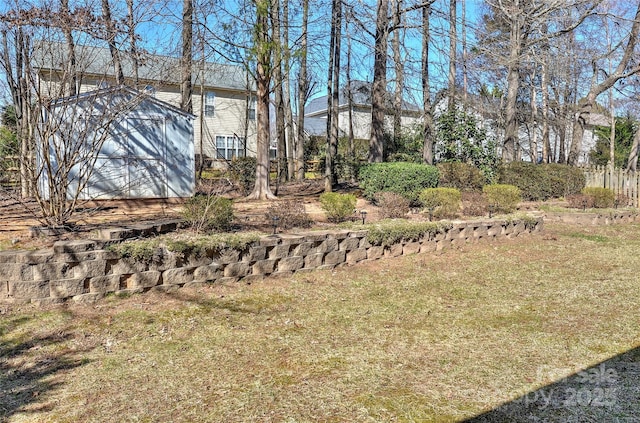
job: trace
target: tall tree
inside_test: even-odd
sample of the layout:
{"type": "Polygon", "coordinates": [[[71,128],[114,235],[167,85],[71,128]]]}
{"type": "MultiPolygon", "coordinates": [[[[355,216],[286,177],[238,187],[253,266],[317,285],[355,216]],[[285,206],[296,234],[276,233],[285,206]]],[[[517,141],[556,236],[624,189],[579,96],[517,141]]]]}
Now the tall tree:
{"type": "Polygon", "coordinates": [[[421,77],[424,115],[423,128],[423,161],[428,164],[433,164],[434,146],[434,130],[430,88],[429,61],[430,27],[430,21],[431,5],[434,1],[427,1],[422,9],[422,38],[421,77]]]}
{"type": "Polygon", "coordinates": [[[340,66],[341,44],[342,8],[342,0],[333,0],[332,5],[332,15],[330,49],[329,66],[327,85],[327,90],[328,94],[327,99],[328,103],[327,108],[328,113],[327,124],[327,137],[325,161],[325,167],[324,184],[325,192],[331,192],[333,187],[337,182],[335,164],[337,153],[339,130],[338,114],[340,85],[340,66]]]}
{"type": "Polygon", "coordinates": [[[304,179],[304,173],[305,169],[304,162],[304,141],[305,137],[304,126],[305,104],[308,98],[309,84],[307,73],[308,37],[309,0],[302,0],[302,18],[300,42],[300,59],[298,81],[298,95],[297,99],[298,107],[297,134],[295,146],[295,154],[296,180],[301,181],[304,179]]]}
{"type": "Polygon", "coordinates": [[[269,187],[269,150],[270,146],[269,139],[270,134],[269,97],[272,68],[272,42],[269,25],[270,9],[269,0],[255,0],[256,20],[253,32],[254,40],[254,52],[256,59],[256,94],[257,100],[256,104],[257,122],[256,180],[254,188],[249,198],[264,200],[276,198],[269,187]]]}
{"type": "Polygon", "coordinates": [[[117,32],[115,23],[112,17],[109,0],[101,0],[102,14],[105,27],[105,39],[107,42],[112,60],[114,64],[115,76],[117,85],[124,85],[125,81],[120,58],[120,54],[116,42],[117,32]]]}
{"type": "Polygon", "coordinates": [[[70,12],[68,0],[60,0],[61,11],[60,15],[62,22],[60,28],[64,35],[68,59],[67,73],[71,76],[67,90],[67,96],[74,96],[78,91],[78,87],[79,83],[78,79],[76,61],[75,42],[73,38],[73,29],[71,12],[70,12]]]}
{"type": "Polygon", "coordinates": [[[386,107],[386,86],[387,48],[387,43],[389,32],[388,0],[378,0],[377,5],[376,22],[375,26],[374,61],[373,78],[371,98],[371,133],[369,143],[369,162],[383,162],[384,135],[384,122],[386,107]]]}
{"type": "Polygon", "coordinates": [[[139,69],[140,63],[139,52],[137,47],[136,24],[134,13],[134,7],[133,0],[126,0],[127,8],[127,15],[126,19],[127,25],[127,35],[129,42],[129,51],[132,63],[133,81],[133,87],[137,89],[139,88],[139,69]]]}
{"type": "MultiPolygon", "coordinates": [[[[271,22],[273,38],[273,56],[274,60],[273,67],[273,88],[275,96],[275,120],[276,130],[275,134],[277,142],[277,176],[278,186],[287,180],[287,151],[285,127],[285,115],[283,93],[283,50],[281,36],[281,23],[280,4],[279,0],[271,0],[271,22]]],[[[276,187],[276,196],[278,193],[276,187]]]]}
{"type": "Polygon", "coordinates": [[[291,180],[295,178],[295,164],[294,149],[295,138],[294,131],[293,114],[291,102],[291,84],[290,80],[291,66],[291,55],[289,43],[289,0],[282,0],[282,46],[283,76],[282,80],[283,92],[283,102],[286,136],[287,166],[287,180],[291,180]]]}
{"type": "Polygon", "coordinates": [[[571,146],[568,157],[568,164],[575,165],[578,163],[579,155],[583,140],[585,127],[589,120],[590,115],[594,110],[596,103],[596,98],[604,92],[610,89],[619,81],[634,75],[640,72],[640,63],[636,63],[630,66],[632,60],[634,56],[640,30],[640,2],[637,7],[631,28],[621,57],[615,70],[598,83],[597,78],[599,73],[594,61],[594,66],[591,86],[586,96],[580,101],[578,110],[573,125],[573,129],[571,146]]]}
{"type": "MultiPolygon", "coordinates": [[[[507,91],[505,101],[505,132],[502,153],[503,160],[512,161],[516,159],[519,151],[518,138],[518,113],[517,106],[521,80],[521,72],[523,65],[523,59],[532,48],[537,48],[551,38],[559,37],[573,31],[582,24],[587,17],[591,16],[599,1],[579,0],[570,1],[520,0],[507,1],[501,0],[486,0],[491,10],[491,15],[488,20],[491,27],[507,37],[498,37],[497,43],[488,42],[482,47],[486,52],[490,49],[500,49],[503,45],[507,47],[500,51],[503,55],[501,62],[506,68],[507,91]],[[565,19],[566,13],[575,11],[575,19],[565,19]],[[554,31],[545,31],[550,22],[554,22],[554,31]]],[[[489,29],[490,35],[495,33],[489,29]]]]}
{"type": "Polygon", "coordinates": [[[448,108],[450,113],[455,107],[456,83],[457,42],[457,0],[449,0],[449,55],[448,78],[448,108]]]}
{"type": "Polygon", "coordinates": [[[405,72],[404,67],[404,61],[401,52],[401,30],[400,30],[402,19],[402,0],[393,0],[393,27],[398,29],[393,31],[392,46],[394,68],[395,82],[393,102],[393,140],[395,144],[400,140],[402,133],[402,116],[403,104],[404,76],[405,72]]]}
{"type": "Polygon", "coordinates": [[[181,109],[190,113],[193,111],[192,99],[193,89],[192,85],[193,49],[193,0],[183,0],[182,23],[182,37],[181,72],[181,84],[180,88],[181,94],[181,109]]]}

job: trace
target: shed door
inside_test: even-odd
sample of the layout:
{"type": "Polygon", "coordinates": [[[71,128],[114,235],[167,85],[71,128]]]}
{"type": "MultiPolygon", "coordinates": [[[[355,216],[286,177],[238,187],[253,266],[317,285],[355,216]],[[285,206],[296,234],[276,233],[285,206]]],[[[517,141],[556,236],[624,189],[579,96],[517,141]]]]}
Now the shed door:
{"type": "Polygon", "coordinates": [[[130,118],[128,122],[127,165],[129,180],[129,197],[134,198],[152,198],[157,197],[161,198],[167,196],[166,155],[166,145],[164,120],[160,118],[130,118]]]}

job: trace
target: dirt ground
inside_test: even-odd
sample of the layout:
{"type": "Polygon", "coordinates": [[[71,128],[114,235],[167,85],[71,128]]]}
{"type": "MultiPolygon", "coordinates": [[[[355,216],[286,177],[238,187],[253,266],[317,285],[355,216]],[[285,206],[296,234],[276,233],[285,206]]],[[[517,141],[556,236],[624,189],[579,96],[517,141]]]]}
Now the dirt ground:
{"type": "MultiPolygon", "coordinates": [[[[56,236],[34,236],[30,228],[42,226],[37,217],[38,205],[33,201],[19,201],[15,195],[0,194],[0,250],[13,249],[30,249],[48,247],[58,240],[89,238],[94,230],[110,227],[124,227],[128,225],[180,218],[182,204],[182,200],[107,200],[90,202],[82,205],[73,218],[74,231],[56,236]]],[[[215,188],[224,195],[234,199],[237,230],[255,230],[268,232],[272,229],[265,216],[272,201],[246,200],[233,186],[215,188]]],[[[318,199],[323,190],[323,180],[307,180],[300,183],[290,183],[277,187],[279,201],[292,200],[303,203],[306,211],[316,226],[328,226],[325,215],[320,206],[318,199]]],[[[351,185],[339,186],[339,192],[355,193],[358,198],[356,209],[367,211],[366,221],[378,221],[378,208],[361,197],[359,191],[351,185]]],[[[276,186],[271,186],[275,193],[276,186]]]]}

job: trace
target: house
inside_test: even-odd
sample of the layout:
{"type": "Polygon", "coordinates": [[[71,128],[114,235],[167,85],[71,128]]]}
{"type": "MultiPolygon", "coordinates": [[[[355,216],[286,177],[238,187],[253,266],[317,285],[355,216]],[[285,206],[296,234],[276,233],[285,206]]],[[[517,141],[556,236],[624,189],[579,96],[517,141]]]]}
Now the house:
{"type": "MultiPolygon", "coordinates": [[[[348,136],[350,123],[349,116],[349,86],[351,90],[351,111],[354,139],[369,139],[371,134],[371,94],[372,84],[364,81],[352,81],[349,85],[342,88],[339,93],[338,122],[339,136],[348,136]]],[[[326,135],[327,109],[327,95],[312,99],[305,108],[305,131],[311,135],[326,135]]],[[[404,131],[411,131],[421,124],[422,110],[416,105],[403,101],[403,106],[401,112],[401,126],[404,131]]],[[[385,127],[391,133],[393,125],[393,115],[390,111],[392,107],[390,100],[392,94],[388,92],[387,105],[388,111],[385,117],[385,127]]]]}
{"type": "MultiPolygon", "coordinates": [[[[467,94],[465,102],[461,93],[456,93],[456,105],[458,109],[464,108],[466,112],[472,114],[485,130],[488,137],[497,141],[499,156],[504,134],[504,115],[500,98],[483,95],[467,94]]],[[[519,109],[517,113],[518,125],[518,141],[516,147],[516,156],[518,160],[533,162],[542,160],[542,116],[539,109],[537,122],[531,122],[531,109],[528,105],[518,104],[519,109]],[[536,153],[531,152],[531,146],[534,139],[536,144],[536,153]]],[[[560,154],[560,143],[564,142],[564,150],[567,155],[572,141],[573,119],[557,117],[552,114],[550,118],[551,122],[548,129],[552,156],[557,158],[560,154]]],[[[589,154],[596,144],[597,138],[594,131],[597,126],[609,126],[610,122],[608,117],[599,113],[591,113],[585,129],[578,158],[578,165],[589,164],[589,154]]],[[[436,119],[448,109],[448,92],[444,90],[437,94],[434,107],[434,115],[436,119]]]]}
{"type": "MultiPolygon", "coordinates": [[[[235,157],[254,156],[256,151],[256,133],[255,88],[246,70],[242,66],[206,62],[194,63],[192,80],[193,92],[192,98],[193,112],[196,117],[194,124],[194,143],[196,155],[202,154],[220,164],[235,157]]],[[[125,85],[145,91],[152,96],[177,108],[180,104],[180,58],[146,54],[135,61],[130,54],[120,52],[125,85]]],[[[65,46],[56,42],[40,41],[33,44],[32,63],[37,72],[41,94],[53,98],[65,97],[65,93],[61,90],[62,82],[68,83],[68,59],[65,46]]],[[[78,77],[76,91],[81,93],[116,85],[115,68],[108,48],[83,45],[76,45],[75,56],[78,77]]]]}
{"type": "Polygon", "coordinates": [[[40,193],[43,198],[91,199],[168,198],[193,196],[195,188],[193,116],[147,93],[124,87],[108,87],[53,101],[45,111],[39,134],[37,156],[38,182],[40,193]]]}

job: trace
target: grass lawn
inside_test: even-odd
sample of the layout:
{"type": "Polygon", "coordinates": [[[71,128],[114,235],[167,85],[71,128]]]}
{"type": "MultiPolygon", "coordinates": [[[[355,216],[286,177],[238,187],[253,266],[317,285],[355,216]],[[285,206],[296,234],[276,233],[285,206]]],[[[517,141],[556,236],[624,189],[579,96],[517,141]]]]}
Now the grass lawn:
{"type": "MultiPolygon", "coordinates": [[[[630,383],[625,373],[639,370],[640,306],[640,225],[583,227],[548,224],[543,234],[492,244],[476,244],[449,251],[382,260],[331,271],[318,271],[256,283],[217,286],[170,295],[152,293],[124,298],[109,298],[91,306],[72,305],[44,310],[26,306],[0,306],[0,422],[382,422],[461,421],[495,409],[518,413],[535,413],[541,421],[636,421],[640,399],[637,377],[630,383]],[[553,383],[568,400],[573,393],[577,407],[547,406],[538,400],[539,388],[553,383]],[[613,380],[577,381],[575,385],[558,385],[563,378],[589,367],[613,376],[613,380]],[[602,407],[590,401],[606,388],[609,401],[602,407]],[[516,408],[536,394],[528,409],[516,408]],[[626,366],[611,367],[621,356],[626,366]],[[587,405],[586,392],[593,396],[587,405]]],[[[499,420],[495,416],[484,421],[530,421],[524,414],[499,420]]]]}

